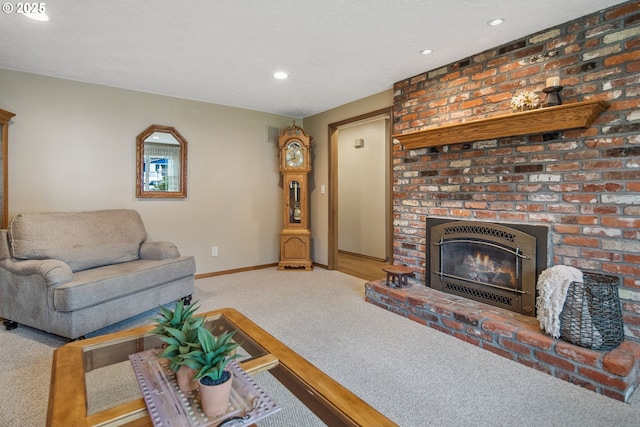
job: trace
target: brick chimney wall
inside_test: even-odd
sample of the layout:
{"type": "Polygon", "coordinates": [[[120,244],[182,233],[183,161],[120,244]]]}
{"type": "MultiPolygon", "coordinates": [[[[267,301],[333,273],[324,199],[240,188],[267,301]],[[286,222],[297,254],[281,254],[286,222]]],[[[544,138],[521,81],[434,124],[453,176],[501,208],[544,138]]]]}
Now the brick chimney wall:
{"type": "Polygon", "coordinates": [[[452,64],[397,82],[394,86],[394,134],[406,133],[444,124],[456,123],[511,113],[510,102],[512,96],[524,90],[537,92],[543,101],[546,96],[542,91],[547,77],[555,74],[561,78],[563,104],[595,99],[606,101],[612,105],[589,128],[408,150],[395,139],[393,156],[394,176],[394,260],[416,268],[415,280],[425,284],[426,218],[431,217],[511,223],[544,224],[550,227],[550,247],[549,266],[561,264],[617,276],[627,337],[640,342],[640,1],[631,1],[486,51],[452,64]]]}

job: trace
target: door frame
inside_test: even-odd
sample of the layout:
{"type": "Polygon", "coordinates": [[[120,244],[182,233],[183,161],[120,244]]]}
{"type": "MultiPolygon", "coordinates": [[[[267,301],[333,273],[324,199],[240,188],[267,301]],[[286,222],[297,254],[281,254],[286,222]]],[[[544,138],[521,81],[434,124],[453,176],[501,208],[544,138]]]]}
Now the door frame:
{"type": "MultiPolygon", "coordinates": [[[[328,184],[329,188],[328,213],[328,270],[336,270],[338,267],[338,207],[339,203],[338,198],[338,128],[344,125],[364,120],[378,116],[388,115],[387,137],[388,161],[386,166],[388,169],[388,182],[385,192],[392,193],[393,173],[392,167],[393,161],[393,146],[392,141],[393,119],[393,108],[392,106],[339,121],[328,125],[329,139],[329,169],[328,184]]],[[[393,230],[392,226],[393,220],[393,203],[387,203],[387,216],[389,223],[386,228],[386,244],[387,246],[386,251],[390,258],[389,262],[393,263],[393,243],[392,238],[393,230]]],[[[387,200],[392,201],[392,194],[388,194],[387,200]]]]}

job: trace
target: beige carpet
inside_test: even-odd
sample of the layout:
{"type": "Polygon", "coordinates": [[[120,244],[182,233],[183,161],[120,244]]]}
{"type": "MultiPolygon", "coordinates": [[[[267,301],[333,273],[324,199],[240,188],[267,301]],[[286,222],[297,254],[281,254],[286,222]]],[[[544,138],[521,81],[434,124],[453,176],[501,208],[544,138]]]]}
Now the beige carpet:
{"type": "MultiPolygon", "coordinates": [[[[401,426],[635,426],[640,425],[640,393],[632,397],[631,404],[618,402],[508,360],[364,302],[364,281],[338,272],[316,268],[311,272],[266,269],[197,280],[194,299],[200,301],[201,311],[233,306],[401,426]]],[[[0,330],[2,366],[0,370],[0,426],[41,426],[45,424],[52,350],[65,343],[63,339],[22,326],[13,331],[0,330]]],[[[278,385],[267,377],[258,382],[285,409],[266,420],[260,426],[322,425],[305,418],[304,408],[288,407],[293,399],[280,390],[270,390],[278,385]]],[[[121,390],[121,384],[97,380],[99,391],[116,400],[132,390],[121,390]]],[[[154,313],[150,312],[101,331],[105,333],[146,323],[154,313]]]]}

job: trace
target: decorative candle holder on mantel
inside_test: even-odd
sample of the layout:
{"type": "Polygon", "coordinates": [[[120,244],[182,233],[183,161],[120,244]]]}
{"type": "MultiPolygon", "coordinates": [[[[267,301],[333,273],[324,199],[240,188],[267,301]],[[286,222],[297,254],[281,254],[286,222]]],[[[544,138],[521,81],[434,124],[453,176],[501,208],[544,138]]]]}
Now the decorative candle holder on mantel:
{"type": "Polygon", "coordinates": [[[547,87],[542,90],[547,94],[546,102],[542,106],[547,107],[553,106],[562,105],[562,101],[559,93],[563,88],[563,86],[550,86],[552,87],[547,87]]]}
{"type": "Polygon", "coordinates": [[[542,106],[547,107],[553,106],[562,105],[562,101],[559,92],[564,88],[560,84],[560,77],[556,75],[557,76],[552,76],[546,79],[546,86],[543,90],[547,95],[546,101],[542,106]]]}

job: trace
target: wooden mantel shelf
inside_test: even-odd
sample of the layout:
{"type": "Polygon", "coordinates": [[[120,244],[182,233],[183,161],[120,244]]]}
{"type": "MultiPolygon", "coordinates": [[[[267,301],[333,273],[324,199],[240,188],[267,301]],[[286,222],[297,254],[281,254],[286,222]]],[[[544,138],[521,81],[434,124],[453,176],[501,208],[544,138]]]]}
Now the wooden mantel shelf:
{"type": "Polygon", "coordinates": [[[610,106],[606,101],[584,101],[488,118],[430,128],[414,132],[392,135],[407,149],[413,149],[484,140],[513,136],[543,133],[579,128],[587,128],[610,106]]]}

